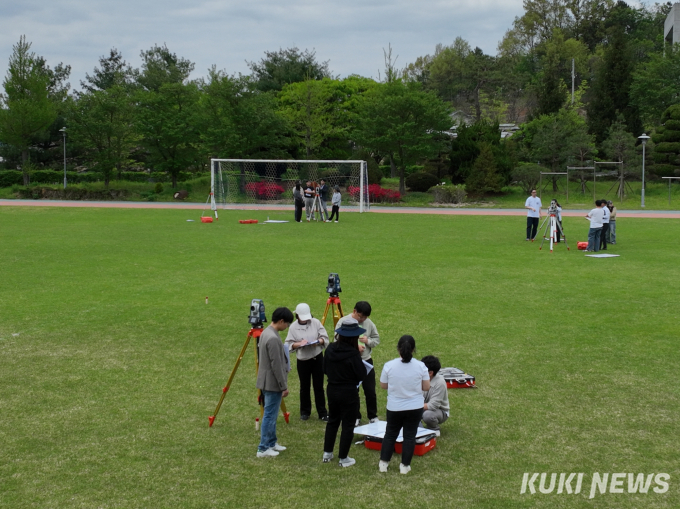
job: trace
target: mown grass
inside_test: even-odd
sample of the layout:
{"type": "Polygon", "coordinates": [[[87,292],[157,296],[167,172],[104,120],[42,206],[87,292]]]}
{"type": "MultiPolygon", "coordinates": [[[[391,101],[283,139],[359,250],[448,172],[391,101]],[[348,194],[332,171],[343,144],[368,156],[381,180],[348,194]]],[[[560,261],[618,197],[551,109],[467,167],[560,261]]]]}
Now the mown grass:
{"type": "MultiPolygon", "coordinates": [[[[237,219],[291,219],[289,213],[224,212],[217,223],[186,222],[200,214],[181,210],[36,209],[0,208],[0,445],[0,506],[16,508],[279,507],[388,507],[563,508],[580,507],[655,508],[680,506],[678,446],[680,400],[677,312],[677,242],[680,224],[673,220],[625,219],[618,226],[617,259],[591,259],[574,250],[576,241],[585,239],[587,223],[564,218],[573,250],[550,253],[524,241],[524,218],[343,214],[339,224],[239,225],[237,219]],[[387,475],[377,472],[378,453],[356,446],[350,451],[358,465],[348,469],[321,462],[324,426],[319,420],[299,421],[297,372],[290,372],[289,426],[279,419],[279,440],[290,448],[273,460],[256,459],[254,353],[249,350],[213,428],[207,424],[248,331],[247,314],[251,298],[263,298],[269,318],[274,307],[309,302],[316,317],[323,313],[327,273],[340,272],[346,312],[356,300],[369,300],[383,341],[374,354],[378,370],[395,355],[397,337],[408,332],[417,339],[418,355],[437,354],[444,365],[460,367],[477,376],[479,390],[450,391],[452,414],[434,451],[414,460],[410,476],[399,476],[396,459],[387,475]],[[670,490],[664,494],[607,494],[588,501],[589,483],[580,495],[519,495],[523,472],[601,472],[670,473],[670,490]]],[[[379,412],[384,419],[386,393],[379,390],[379,412]]]]}

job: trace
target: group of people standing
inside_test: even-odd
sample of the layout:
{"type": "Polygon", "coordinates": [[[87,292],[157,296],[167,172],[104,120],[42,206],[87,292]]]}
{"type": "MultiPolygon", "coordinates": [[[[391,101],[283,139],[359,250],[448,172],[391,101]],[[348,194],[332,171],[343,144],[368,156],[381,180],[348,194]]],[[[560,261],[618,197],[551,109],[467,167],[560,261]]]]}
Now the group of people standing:
{"type": "Polygon", "coordinates": [[[584,217],[591,222],[588,237],[588,241],[587,252],[596,252],[602,250],[607,250],[607,244],[616,244],[616,220],[617,210],[611,201],[603,200],[595,200],[595,207],[584,217]]]}
{"type": "Polygon", "coordinates": [[[321,179],[319,185],[308,180],[303,188],[301,181],[297,182],[293,190],[293,195],[295,207],[295,221],[299,223],[302,222],[302,209],[305,208],[307,223],[311,220],[315,220],[315,201],[318,195],[320,205],[318,211],[321,220],[325,222],[332,222],[335,217],[336,224],[339,220],[339,211],[342,196],[338,185],[334,186],[331,200],[332,210],[330,217],[328,214],[327,205],[329,189],[324,179],[321,179]]]}
{"type": "MultiPolygon", "coordinates": [[[[295,310],[295,315],[285,307],[274,310],[271,324],[260,336],[260,360],[257,385],[264,397],[264,413],[257,457],[274,457],[287,448],[277,443],[276,424],[281,398],[288,395],[287,375],[290,370],[290,352],[296,352],[298,377],[300,381],[300,419],[304,421],[310,419],[312,407],[310,389],[314,391],[315,407],[319,420],[326,422],[322,462],[330,462],[334,457],[334,447],[340,427],[339,466],[348,467],[357,463],[349,454],[355,427],[361,424],[361,415],[359,390],[363,386],[368,422],[378,423],[375,371],[373,367],[372,351],[380,344],[380,336],[374,323],[370,320],[371,306],[367,301],[358,301],[350,315],[339,318],[335,331],[335,342],[331,342],[321,322],[312,316],[308,304],[300,303],[295,310]],[[323,389],[324,375],[327,379],[328,410],[323,389]],[[282,342],[279,333],[290,327],[286,340],[282,342]]],[[[421,420],[430,428],[439,430],[439,425],[448,419],[450,409],[445,381],[439,372],[441,365],[436,357],[428,356],[419,361],[413,358],[415,339],[410,335],[401,336],[397,346],[399,357],[386,363],[380,377],[380,386],[388,391],[387,398],[386,432],[383,441],[379,466],[381,473],[387,470],[399,432],[403,427],[403,446],[400,472],[405,474],[410,471],[410,463],[415,450],[415,437],[421,420]]]]}
{"type": "MultiPolygon", "coordinates": [[[[593,252],[607,249],[607,244],[616,244],[616,220],[617,210],[612,201],[603,199],[595,202],[596,207],[589,212],[585,217],[590,221],[590,227],[588,235],[588,243],[587,252],[593,252]]],[[[542,203],[534,188],[525,202],[525,208],[528,209],[527,217],[526,240],[533,240],[536,236],[541,214],[542,203]]],[[[556,233],[556,242],[560,242],[560,233],[562,229],[562,209],[557,200],[554,200],[557,212],[556,219],[559,226],[556,233]]]]}

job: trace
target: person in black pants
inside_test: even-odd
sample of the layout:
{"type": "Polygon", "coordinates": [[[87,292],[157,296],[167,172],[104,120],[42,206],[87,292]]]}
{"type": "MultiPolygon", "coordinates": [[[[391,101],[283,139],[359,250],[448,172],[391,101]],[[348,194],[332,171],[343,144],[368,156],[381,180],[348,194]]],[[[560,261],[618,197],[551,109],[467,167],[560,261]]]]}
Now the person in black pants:
{"type": "Polygon", "coordinates": [[[339,448],[339,466],[348,467],[355,464],[355,460],[348,456],[353,437],[356,408],[359,402],[356,386],[366,378],[366,370],[361,359],[361,350],[363,345],[358,342],[358,337],[366,331],[353,319],[345,321],[340,328],[336,329],[337,341],[331,344],[326,351],[324,358],[324,372],[328,378],[327,393],[329,408],[329,418],[325,432],[323,462],[330,462],[333,458],[333,451],[338,430],[342,423],[342,429],[339,448]]]}
{"type": "Polygon", "coordinates": [[[407,474],[411,469],[410,465],[415,449],[415,442],[418,426],[424,412],[424,399],[423,392],[430,390],[430,381],[428,369],[423,363],[413,358],[413,353],[415,349],[415,339],[409,335],[405,335],[400,338],[397,347],[400,357],[388,362],[384,365],[380,380],[381,387],[388,390],[387,407],[387,423],[381,449],[379,468],[379,472],[387,472],[388,466],[394,451],[394,447],[400,430],[403,428],[402,460],[400,466],[400,473],[407,474]]]}
{"type": "Polygon", "coordinates": [[[327,222],[331,222],[335,216],[336,224],[339,220],[339,210],[341,203],[341,196],[340,189],[337,184],[334,188],[334,192],[332,198],[332,212],[327,222]]]}
{"type": "Polygon", "coordinates": [[[327,422],[328,418],[326,407],[324,388],[323,359],[323,350],[329,345],[329,339],[326,330],[319,320],[312,317],[310,307],[305,303],[299,303],[295,310],[296,320],[291,324],[285,343],[290,352],[295,352],[297,359],[296,363],[300,385],[300,419],[305,421],[310,418],[312,407],[310,391],[313,387],[315,405],[319,419],[327,422]]]}
{"type": "Polygon", "coordinates": [[[301,223],[302,211],[304,204],[303,194],[301,184],[298,180],[293,191],[294,202],[295,206],[295,222],[301,223]]]}

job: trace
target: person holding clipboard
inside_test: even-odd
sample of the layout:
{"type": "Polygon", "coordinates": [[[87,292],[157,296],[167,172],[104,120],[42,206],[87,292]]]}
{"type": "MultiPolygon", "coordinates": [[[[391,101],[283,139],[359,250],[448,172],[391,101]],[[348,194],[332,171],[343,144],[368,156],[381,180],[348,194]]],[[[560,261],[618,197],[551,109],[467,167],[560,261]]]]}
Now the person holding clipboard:
{"type": "Polygon", "coordinates": [[[295,352],[297,359],[297,370],[300,383],[300,419],[304,421],[308,420],[311,414],[312,402],[311,404],[310,390],[313,386],[315,405],[320,420],[328,423],[328,415],[324,391],[323,352],[329,343],[328,334],[319,320],[312,317],[310,307],[305,303],[299,303],[295,310],[296,321],[291,324],[285,342],[290,352],[295,352]]]}

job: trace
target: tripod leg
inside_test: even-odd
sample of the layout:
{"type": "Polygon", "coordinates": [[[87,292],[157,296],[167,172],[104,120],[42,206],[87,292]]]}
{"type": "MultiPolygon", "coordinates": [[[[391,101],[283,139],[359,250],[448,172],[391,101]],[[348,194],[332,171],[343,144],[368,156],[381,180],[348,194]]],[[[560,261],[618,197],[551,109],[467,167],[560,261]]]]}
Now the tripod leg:
{"type": "Polygon", "coordinates": [[[340,301],[341,300],[338,300],[337,307],[337,313],[334,312],[334,328],[337,327],[337,324],[340,319],[344,316],[345,316],[342,309],[342,305],[340,301]]]}
{"type": "Polygon", "coordinates": [[[566,237],[563,231],[562,227],[560,223],[556,221],[556,224],[559,229],[561,235],[563,239],[568,251],[570,250],[568,245],[566,237]]]}
{"type": "MultiPolygon", "coordinates": [[[[549,225],[550,224],[546,225],[546,228],[543,234],[543,238],[540,245],[539,250],[543,250],[542,249],[543,244],[546,239],[546,235],[548,232],[549,225]]],[[[547,217],[543,224],[546,224],[548,218],[547,217]]],[[[537,231],[540,231],[540,227],[539,230],[537,231]]],[[[541,227],[543,226],[542,224],[541,227]]],[[[533,243],[533,240],[532,241],[533,243]]]]}
{"type": "MultiPolygon", "coordinates": [[[[547,216],[539,226],[536,231],[537,233],[535,234],[539,235],[538,234],[546,223],[548,219],[548,217],[547,216]]],[[[533,242],[534,242],[535,238],[535,237],[530,240],[533,242]]]]}
{"type": "Polygon", "coordinates": [[[285,422],[288,424],[289,422],[290,412],[287,411],[287,408],[284,399],[282,399],[281,402],[281,409],[283,413],[285,422]]]}
{"type": "Polygon", "coordinates": [[[322,326],[325,326],[325,322],[327,318],[328,312],[332,305],[330,299],[327,302],[326,306],[321,322],[322,326]]]}
{"type": "Polygon", "coordinates": [[[227,383],[223,389],[222,395],[212,416],[209,417],[209,427],[212,427],[215,419],[220,409],[227,392],[229,389],[238,368],[247,348],[251,338],[252,338],[252,334],[249,332],[247,336],[246,340],[240,352],[239,356],[227,382],[227,383]]]}

